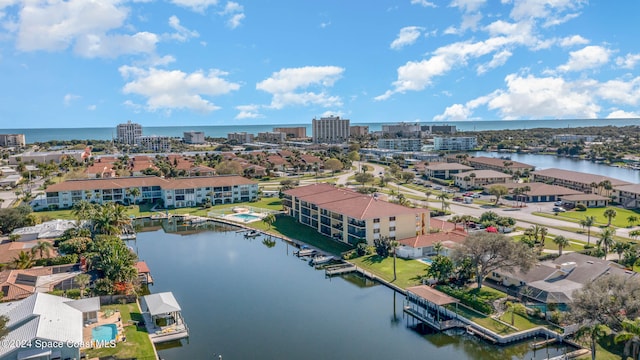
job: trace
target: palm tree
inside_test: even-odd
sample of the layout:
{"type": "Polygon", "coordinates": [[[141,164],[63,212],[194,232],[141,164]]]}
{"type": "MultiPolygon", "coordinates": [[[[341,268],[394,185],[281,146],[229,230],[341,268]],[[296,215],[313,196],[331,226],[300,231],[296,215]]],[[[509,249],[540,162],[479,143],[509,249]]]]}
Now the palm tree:
{"type": "Polygon", "coordinates": [[[633,227],[636,222],[638,222],[638,217],[634,215],[629,215],[627,218],[628,224],[629,222],[629,227],[633,227]]]}
{"type": "Polygon", "coordinates": [[[632,230],[634,231],[630,231],[629,234],[630,237],[635,240],[636,239],[639,237],[640,237],[640,230],[632,230]]]}
{"type": "Polygon", "coordinates": [[[134,204],[135,203],[135,199],[139,197],[141,194],[141,192],[139,188],[138,187],[134,187],[129,189],[128,188],[127,192],[130,197],[130,201],[129,199],[130,204],[134,204]]]}
{"type": "Polygon", "coordinates": [[[427,190],[425,193],[426,200],[425,200],[427,204],[428,207],[428,205],[429,199],[432,194],[433,196],[433,192],[431,190],[427,190]]]}
{"type": "Polygon", "coordinates": [[[614,338],[614,343],[619,343],[624,342],[625,344],[623,352],[623,358],[630,357],[637,360],[640,355],[640,319],[630,320],[626,319],[621,323],[623,330],[618,333],[614,338]]]}
{"type": "Polygon", "coordinates": [[[37,243],[31,250],[32,255],[34,255],[37,251],[39,254],[39,258],[42,259],[45,252],[47,256],[47,258],[49,258],[53,249],[53,245],[50,242],[46,241],[38,241],[37,243]]]}
{"type": "Polygon", "coordinates": [[[442,211],[445,211],[446,207],[446,200],[450,198],[449,197],[448,194],[443,192],[444,193],[440,193],[437,197],[437,199],[442,201],[442,211]]]}
{"type": "Polygon", "coordinates": [[[614,238],[615,233],[615,229],[608,227],[602,230],[600,234],[600,238],[597,244],[597,245],[603,249],[604,253],[604,257],[606,260],[606,256],[609,250],[613,245],[615,241],[614,238]]]}
{"type": "Polygon", "coordinates": [[[625,251],[631,248],[631,244],[627,242],[620,241],[616,241],[613,245],[611,249],[618,254],[619,258],[619,263],[621,263],[622,259],[622,255],[623,255],[625,251]]]}
{"type": "Polygon", "coordinates": [[[568,239],[561,235],[559,235],[554,237],[553,241],[558,247],[559,256],[563,255],[562,254],[563,248],[569,245],[570,244],[568,239]]]}
{"type": "Polygon", "coordinates": [[[86,200],[83,200],[78,202],[73,206],[72,213],[78,221],[83,220],[90,219],[93,215],[95,211],[95,206],[86,200]]]}
{"type": "Polygon", "coordinates": [[[271,213],[262,218],[262,220],[267,226],[268,224],[268,228],[271,229],[271,227],[276,220],[276,218],[274,214],[271,213]]]}
{"type": "Polygon", "coordinates": [[[442,243],[439,241],[435,243],[434,242],[433,249],[436,253],[436,255],[440,255],[440,253],[443,249],[443,247],[442,243]]]}
{"type": "Polygon", "coordinates": [[[540,240],[541,248],[544,248],[547,234],[548,234],[548,228],[542,226],[539,228],[540,240]]]}
{"type": "Polygon", "coordinates": [[[394,276],[393,280],[394,282],[397,278],[396,271],[396,249],[399,245],[399,242],[395,241],[396,240],[392,240],[390,241],[389,242],[389,249],[393,255],[393,272],[394,276]]]}
{"type": "Polygon", "coordinates": [[[29,253],[24,251],[21,251],[18,256],[13,258],[12,263],[15,269],[28,269],[34,266],[33,256],[29,253]]]}
{"type": "Polygon", "coordinates": [[[75,284],[80,288],[80,293],[81,291],[80,297],[83,298],[84,296],[84,291],[89,284],[91,279],[90,275],[84,273],[76,276],[74,279],[75,284]]]}
{"type": "Polygon", "coordinates": [[[587,337],[590,343],[591,353],[592,360],[596,360],[597,340],[602,337],[606,336],[608,328],[602,324],[598,323],[594,324],[583,326],[576,332],[576,338],[582,338],[587,337]]]}
{"type": "Polygon", "coordinates": [[[617,213],[615,209],[611,208],[607,208],[603,213],[603,217],[604,215],[608,220],[607,226],[610,226],[613,218],[617,217],[617,213]]]}
{"type": "Polygon", "coordinates": [[[584,219],[580,220],[580,224],[582,228],[583,227],[587,229],[588,241],[587,246],[591,245],[590,244],[590,228],[595,225],[596,220],[594,216],[586,216],[584,219]]]}

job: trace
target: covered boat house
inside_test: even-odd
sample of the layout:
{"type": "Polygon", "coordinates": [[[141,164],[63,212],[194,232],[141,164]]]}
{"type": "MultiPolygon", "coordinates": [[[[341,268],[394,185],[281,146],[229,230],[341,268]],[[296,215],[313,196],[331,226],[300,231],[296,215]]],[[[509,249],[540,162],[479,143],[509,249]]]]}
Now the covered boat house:
{"type": "Polygon", "coordinates": [[[181,314],[181,308],[171,292],[165,292],[143,296],[143,304],[145,324],[152,342],[158,343],[181,339],[189,336],[188,328],[181,314]]]}

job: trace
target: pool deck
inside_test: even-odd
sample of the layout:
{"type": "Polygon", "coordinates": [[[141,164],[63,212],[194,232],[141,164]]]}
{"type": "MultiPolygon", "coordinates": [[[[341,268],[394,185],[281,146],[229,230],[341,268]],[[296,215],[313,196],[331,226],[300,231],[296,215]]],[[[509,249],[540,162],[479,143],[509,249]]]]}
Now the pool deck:
{"type": "Polygon", "coordinates": [[[123,325],[121,319],[121,315],[119,311],[114,311],[112,315],[108,317],[105,317],[105,312],[101,311],[98,311],[98,321],[92,324],[88,324],[83,327],[83,344],[91,344],[92,340],[92,330],[96,327],[103,325],[110,324],[115,324],[117,328],[118,332],[118,336],[116,338],[117,341],[121,341],[121,336],[123,333],[123,325]]]}

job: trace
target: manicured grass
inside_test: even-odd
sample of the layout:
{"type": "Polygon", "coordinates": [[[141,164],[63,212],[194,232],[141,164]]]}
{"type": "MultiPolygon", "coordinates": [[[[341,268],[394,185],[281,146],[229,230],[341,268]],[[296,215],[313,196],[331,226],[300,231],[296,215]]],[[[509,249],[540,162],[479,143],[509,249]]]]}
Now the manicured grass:
{"type": "Polygon", "coordinates": [[[102,307],[102,309],[118,309],[120,312],[126,338],[126,342],[120,342],[113,348],[106,348],[92,349],[87,351],[87,358],[113,356],[117,355],[118,358],[154,359],[155,355],[154,349],[145,328],[139,328],[135,325],[126,325],[133,318],[138,321],[142,319],[137,303],[131,303],[122,305],[110,305],[102,307]]]}
{"type": "MultiPolygon", "coordinates": [[[[534,318],[516,313],[512,315],[514,321],[513,326],[517,328],[520,331],[534,328],[540,326],[547,326],[548,324],[543,320],[538,318],[534,318]]],[[[499,319],[506,323],[511,324],[512,312],[508,309],[499,319]]]]}
{"type": "MultiPolygon", "coordinates": [[[[236,206],[247,206],[272,210],[282,210],[282,203],[281,199],[274,197],[265,197],[255,202],[246,202],[230,204],[224,204],[213,206],[209,208],[195,207],[190,207],[168,210],[169,213],[174,214],[188,214],[200,216],[207,216],[208,212],[218,209],[236,206]]],[[[40,211],[35,213],[37,216],[46,217],[53,219],[58,219],[75,220],[71,209],[64,209],[66,210],[40,211]]],[[[127,214],[135,217],[148,216],[152,214],[150,204],[144,204],[140,205],[132,205],[127,207],[127,214]]]]}
{"type": "Polygon", "coordinates": [[[305,225],[298,223],[292,217],[280,215],[276,217],[275,223],[270,227],[262,221],[257,221],[246,224],[247,226],[265,231],[277,235],[282,235],[291,239],[295,239],[335,255],[339,255],[344,252],[353,249],[350,245],[336,241],[319,233],[314,229],[305,225]]]}
{"type": "Polygon", "coordinates": [[[629,225],[627,218],[632,215],[640,218],[640,210],[627,209],[616,207],[610,207],[604,208],[589,208],[585,211],[575,211],[575,210],[559,213],[556,215],[550,215],[553,217],[561,217],[574,222],[578,222],[588,216],[594,216],[596,220],[595,226],[606,226],[609,220],[603,215],[605,210],[609,208],[614,209],[617,213],[616,217],[612,219],[611,225],[622,228],[630,226],[629,225]]]}
{"type": "Polygon", "coordinates": [[[396,269],[397,279],[393,282],[393,257],[389,257],[383,258],[377,255],[370,255],[348,260],[357,266],[366,270],[395,285],[404,289],[413,286],[420,285],[422,277],[426,274],[427,265],[417,260],[396,259],[396,269]]]}
{"type": "MultiPolygon", "coordinates": [[[[579,251],[584,250],[584,245],[587,244],[578,240],[569,239],[570,243],[569,246],[565,246],[562,251],[579,251]]],[[[546,239],[544,249],[549,250],[558,250],[558,247],[553,241],[554,236],[547,236],[546,239]]],[[[517,235],[512,237],[514,240],[519,241],[526,236],[522,235],[517,235]]]]}
{"type": "Polygon", "coordinates": [[[491,330],[500,335],[506,335],[517,332],[516,330],[497,321],[489,316],[482,314],[464,306],[459,304],[457,307],[450,304],[446,306],[450,310],[456,312],[460,315],[486,328],[491,330]]]}

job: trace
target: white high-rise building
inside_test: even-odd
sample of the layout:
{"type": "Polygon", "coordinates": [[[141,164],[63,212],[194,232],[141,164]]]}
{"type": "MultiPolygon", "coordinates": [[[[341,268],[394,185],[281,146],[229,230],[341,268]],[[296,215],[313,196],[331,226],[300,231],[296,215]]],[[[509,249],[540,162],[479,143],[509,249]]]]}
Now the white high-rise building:
{"type": "Polygon", "coordinates": [[[136,123],[132,123],[130,120],[126,123],[117,125],[117,142],[132,145],[136,144],[136,139],[142,136],[142,126],[136,123]]]}
{"type": "Polygon", "coordinates": [[[194,131],[186,131],[188,132],[183,132],[183,139],[185,143],[190,144],[204,144],[205,142],[205,136],[204,132],[194,131]]]}
{"type": "Polygon", "coordinates": [[[340,119],[340,117],[334,116],[318,119],[313,119],[312,121],[313,143],[344,143],[349,140],[350,130],[350,119],[340,119]]]}

